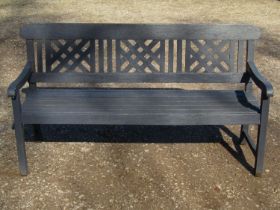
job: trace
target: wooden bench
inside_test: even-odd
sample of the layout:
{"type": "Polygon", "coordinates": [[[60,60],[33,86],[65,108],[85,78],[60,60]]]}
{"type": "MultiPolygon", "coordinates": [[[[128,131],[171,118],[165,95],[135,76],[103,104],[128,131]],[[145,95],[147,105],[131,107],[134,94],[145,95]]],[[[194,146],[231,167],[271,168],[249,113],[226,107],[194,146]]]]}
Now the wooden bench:
{"type": "Polygon", "coordinates": [[[153,125],[241,125],[240,143],[247,141],[255,157],[255,175],[261,175],[263,168],[264,154],[269,108],[269,101],[273,93],[272,85],[261,75],[254,63],[254,41],[260,37],[260,29],[247,25],[153,25],[119,24],[31,24],[23,27],[21,31],[21,37],[27,40],[27,63],[18,78],[8,87],[8,94],[12,100],[20,173],[26,176],[27,168],[24,134],[24,125],[29,124],[33,126],[35,131],[40,129],[39,124],[98,124],[153,125]],[[143,89],[129,88],[124,89],[86,88],[68,87],[73,83],[85,83],[89,84],[104,83],[204,83],[243,84],[244,89],[224,90],[143,89]],[[258,131],[257,144],[253,141],[249,134],[249,125],[258,125],[258,131]],[[256,85],[261,91],[260,101],[252,94],[252,84],[256,85]],[[24,102],[20,102],[20,93],[25,82],[29,84],[28,88],[23,89],[26,96],[24,102]],[[70,84],[59,87],[55,87],[53,83],[70,84]]]}

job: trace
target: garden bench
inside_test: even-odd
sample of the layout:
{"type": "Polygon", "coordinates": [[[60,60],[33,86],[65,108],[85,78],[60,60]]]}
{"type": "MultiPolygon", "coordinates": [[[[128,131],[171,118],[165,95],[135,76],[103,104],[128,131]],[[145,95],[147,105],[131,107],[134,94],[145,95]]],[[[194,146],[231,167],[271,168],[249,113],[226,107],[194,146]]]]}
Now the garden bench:
{"type": "Polygon", "coordinates": [[[40,129],[41,124],[83,124],[150,125],[241,125],[240,144],[246,140],[255,157],[254,175],[261,175],[263,168],[264,154],[269,108],[269,101],[273,93],[272,85],[261,75],[254,63],[254,41],[260,37],[260,30],[254,26],[244,25],[187,25],[183,24],[171,25],[119,24],[30,24],[21,28],[21,37],[27,40],[27,63],[18,77],[8,88],[8,95],[12,100],[13,113],[20,172],[23,176],[27,174],[27,165],[24,134],[24,125],[32,125],[35,131],[40,129]],[[226,89],[202,90],[131,88],[113,89],[105,88],[79,87],[74,83],[83,84],[110,83],[203,83],[242,84],[244,88],[226,89]],[[258,125],[258,134],[256,144],[249,134],[249,125],[258,125]],[[256,85],[261,90],[261,95],[258,99],[253,94],[252,84],[256,85]],[[24,92],[24,100],[21,104],[20,92],[24,92]],[[29,87],[22,88],[27,82],[29,87]]]}

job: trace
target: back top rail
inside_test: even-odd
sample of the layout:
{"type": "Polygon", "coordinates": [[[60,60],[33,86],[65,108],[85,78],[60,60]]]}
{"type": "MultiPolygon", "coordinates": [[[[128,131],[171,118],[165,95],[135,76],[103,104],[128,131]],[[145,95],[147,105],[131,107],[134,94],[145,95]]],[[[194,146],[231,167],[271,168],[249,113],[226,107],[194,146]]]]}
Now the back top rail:
{"type": "Polygon", "coordinates": [[[217,24],[207,25],[199,24],[195,25],[189,24],[115,24],[100,24],[78,23],[49,23],[45,24],[29,24],[22,27],[20,34],[22,38],[29,39],[189,39],[214,40],[212,39],[221,40],[254,40],[260,38],[260,30],[256,27],[249,25],[239,25],[217,24]]]}

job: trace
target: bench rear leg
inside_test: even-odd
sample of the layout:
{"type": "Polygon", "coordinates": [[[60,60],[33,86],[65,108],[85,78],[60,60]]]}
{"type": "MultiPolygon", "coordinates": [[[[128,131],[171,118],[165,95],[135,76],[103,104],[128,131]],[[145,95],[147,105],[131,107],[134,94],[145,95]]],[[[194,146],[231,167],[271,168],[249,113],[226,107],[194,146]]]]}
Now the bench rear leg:
{"type": "Polygon", "coordinates": [[[18,157],[20,174],[23,175],[27,175],[28,171],[27,166],[26,152],[25,147],[24,130],[24,126],[21,120],[21,107],[19,95],[17,93],[17,95],[12,101],[14,116],[14,126],[15,130],[16,142],[18,157]]]}
{"type": "Polygon", "coordinates": [[[249,133],[249,125],[245,124],[246,125],[241,125],[240,135],[239,144],[243,145],[246,144],[246,140],[245,137],[246,139],[244,132],[249,133]]]}

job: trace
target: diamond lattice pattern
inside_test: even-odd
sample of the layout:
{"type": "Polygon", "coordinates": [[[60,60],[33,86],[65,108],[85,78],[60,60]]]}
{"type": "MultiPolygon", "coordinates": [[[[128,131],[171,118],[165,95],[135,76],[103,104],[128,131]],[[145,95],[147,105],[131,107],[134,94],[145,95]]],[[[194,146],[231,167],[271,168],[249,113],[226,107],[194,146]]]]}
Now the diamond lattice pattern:
{"type": "Polygon", "coordinates": [[[120,46],[120,66],[121,72],[139,72],[143,73],[160,72],[160,58],[164,55],[160,54],[164,51],[160,50],[160,41],[154,40],[122,40],[120,46]]]}
{"type": "Polygon", "coordinates": [[[230,71],[229,58],[229,42],[227,41],[218,41],[206,40],[208,41],[200,40],[193,40],[192,42],[191,40],[190,59],[190,71],[193,72],[201,73],[205,72],[209,73],[220,72],[226,72],[230,71]]]}
{"type": "Polygon", "coordinates": [[[52,40],[51,44],[50,63],[52,72],[64,72],[68,71],[87,72],[90,70],[89,61],[89,57],[90,45],[88,40],[52,40]]]}

